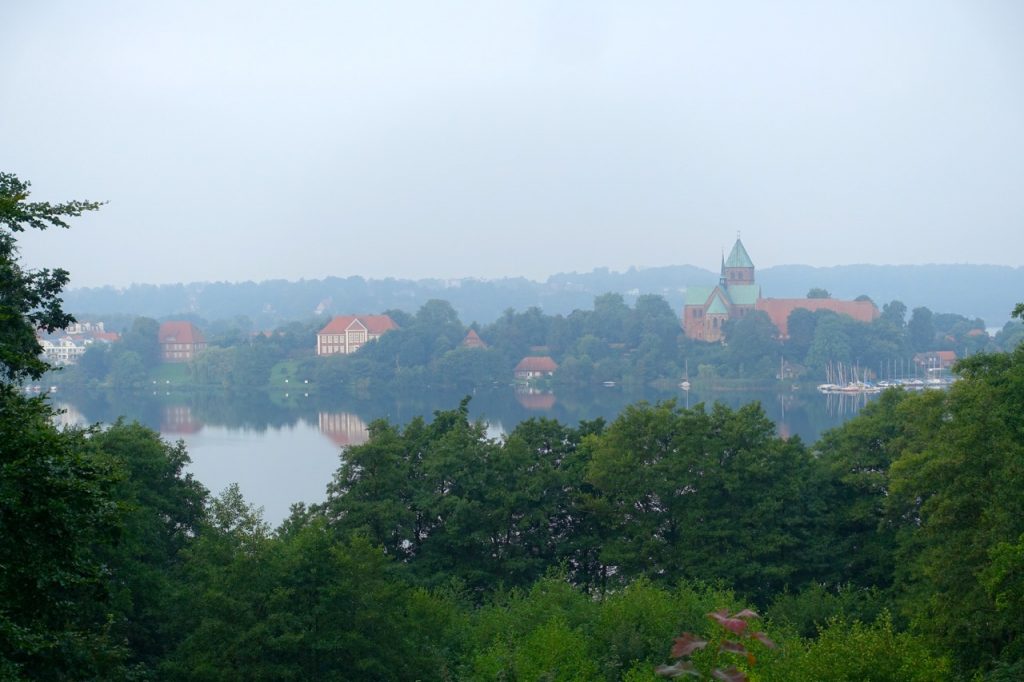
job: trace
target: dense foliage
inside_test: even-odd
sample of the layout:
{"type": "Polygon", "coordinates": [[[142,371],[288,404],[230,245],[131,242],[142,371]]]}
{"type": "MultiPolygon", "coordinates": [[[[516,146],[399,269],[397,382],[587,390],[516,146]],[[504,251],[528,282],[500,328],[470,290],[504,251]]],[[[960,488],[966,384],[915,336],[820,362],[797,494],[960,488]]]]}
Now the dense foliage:
{"type": "MultiPolygon", "coordinates": [[[[212,323],[187,315],[208,333],[210,344],[173,383],[196,387],[233,389],[284,385],[284,379],[306,381],[323,391],[400,390],[429,387],[471,389],[512,381],[514,367],[524,356],[549,355],[560,365],[550,383],[556,387],[581,388],[611,382],[632,387],[677,385],[683,378],[708,385],[770,385],[780,380],[824,380],[830,369],[841,365],[863,377],[885,378],[924,374],[926,369],[914,361],[915,352],[950,350],[962,358],[985,350],[1012,349],[1024,336],[1024,324],[1012,322],[993,339],[985,332],[983,320],[916,308],[907,322],[907,308],[897,300],[883,306],[881,317],[868,325],[830,311],[794,310],[788,321],[789,336],[782,340],[767,315],[759,311],[724,325],[725,343],[707,343],[684,338],[676,312],[658,295],[640,295],[631,307],[619,294],[605,294],[594,299],[593,309],[578,309],[567,315],[549,315],[534,307],[520,312],[509,309],[493,324],[465,326],[449,302],[430,299],[413,315],[400,310],[385,310],[400,326],[351,356],[314,357],[315,335],[325,319],[289,324],[267,333],[256,333],[250,319],[238,316],[212,323]],[[486,342],[486,348],[463,347],[462,342],[471,327],[486,342]]],[[[60,384],[138,388],[155,379],[162,384],[156,320],[143,317],[124,322],[124,338],[116,344],[92,344],[76,366],[65,369],[59,378],[60,384]]]]}
{"type": "MultiPolygon", "coordinates": [[[[910,395],[891,391],[813,446],[778,437],[759,406],[681,408],[673,402],[631,405],[610,423],[528,420],[497,441],[468,418],[467,403],[400,427],[382,420],[372,424],[370,442],[347,449],[322,505],[296,505],[280,528],[270,529],[234,486],[213,498],[186,473],[188,454],[147,428],[117,421],[105,429],[59,430],[45,397],[26,398],[9,379],[40,372],[23,333],[39,311],[64,316],[54,291],[33,294],[24,277],[0,281],[7,323],[0,331],[5,376],[0,382],[0,675],[3,679],[186,680],[655,680],[655,666],[669,663],[672,638],[683,631],[718,645],[694,654],[717,666],[726,645],[713,625],[753,604],[766,613],[764,639],[779,645],[730,660],[730,679],[795,680],[1017,680],[1024,674],[1024,508],[1020,491],[1024,476],[1024,346],[1003,354],[980,354],[960,363],[961,380],[948,391],[910,395]]],[[[456,322],[439,303],[430,307],[431,329],[447,329],[431,349],[444,349],[456,335],[456,322]]],[[[20,272],[13,248],[4,255],[6,272],[20,272]]],[[[611,299],[600,309],[622,312],[611,299]]]]}

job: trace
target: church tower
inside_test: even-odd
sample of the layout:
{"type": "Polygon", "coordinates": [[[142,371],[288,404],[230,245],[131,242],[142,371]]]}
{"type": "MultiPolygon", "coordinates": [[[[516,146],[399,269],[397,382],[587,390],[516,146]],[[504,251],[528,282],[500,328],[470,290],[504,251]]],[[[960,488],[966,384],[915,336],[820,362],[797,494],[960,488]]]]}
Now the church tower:
{"type": "Polygon", "coordinates": [[[722,267],[722,279],[725,286],[740,284],[754,284],[754,265],[738,236],[736,241],[722,267]]]}

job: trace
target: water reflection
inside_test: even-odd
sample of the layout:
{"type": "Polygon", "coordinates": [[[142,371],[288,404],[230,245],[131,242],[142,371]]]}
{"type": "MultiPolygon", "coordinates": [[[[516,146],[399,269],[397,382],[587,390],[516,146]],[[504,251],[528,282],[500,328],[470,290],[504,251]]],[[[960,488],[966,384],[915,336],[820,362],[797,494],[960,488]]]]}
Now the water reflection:
{"type": "Polygon", "coordinates": [[[527,410],[536,411],[551,411],[556,402],[555,394],[551,391],[546,391],[537,389],[530,387],[516,387],[515,396],[518,403],[527,410]]]}
{"type": "Polygon", "coordinates": [[[202,428],[202,423],[194,416],[190,405],[174,404],[164,406],[162,410],[162,417],[159,430],[163,435],[171,434],[176,435],[197,433],[202,428]]]}
{"type": "MultiPolygon", "coordinates": [[[[190,470],[214,493],[237,481],[248,500],[266,508],[266,518],[275,524],[287,516],[289,503],[321,501],[344,448],[368,441],[368,424],[381,417],[401,426],[420,415],[430,421],[435,411],[454,409],[465,396],[460,391],[429,391],[354,395],[253,392],[211,392],[144,394],[114,392],[60,393],[63,424],[111,423],[121,416],[153,428],[171,439],[184,439],[194,462],[190,470]]],[[[630,391],[622,387],[602,387],[587,391],[524,391],[505,386],[476,392],[469,404],[470,418],[484,421],[489,437],[499,438],[524,420],[539,417],[552,418],[571,425],[601,417],[610,422],[629,404],[674,399],[683,407],[720,402],[734,409],[758,400],[780,435],[815,442],[825,430],[839,425],[859,411],[873,395],[822,395],[814,391],[712,391],[706,390],[630,391]]]]}
{"type": "Polygon", "coordinates": [[[369,434],[366,422],[356,415],[348,412],[327,412],[321,411],[318,415],[318,422],[319,430],[323,434],[337,446],[344,447],[363,444],[369,440],[369,434]]]}

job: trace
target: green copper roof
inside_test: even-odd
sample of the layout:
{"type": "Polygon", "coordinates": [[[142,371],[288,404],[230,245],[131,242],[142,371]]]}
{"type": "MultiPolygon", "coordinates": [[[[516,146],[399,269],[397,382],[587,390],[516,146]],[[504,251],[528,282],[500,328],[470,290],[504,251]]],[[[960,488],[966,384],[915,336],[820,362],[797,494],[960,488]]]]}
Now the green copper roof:
{"type": "Polygon", "coordinates": [[[729,309],[723,300],[721,296],[715,296],[714,300],[707,310],[707,314],[729,314],[729,309]]]}
{"type": "Polygon", "coordinates": [[[760,296],[760,286],[756,284],[733,284],[728,286],[728,294],[733,304],[738,305],[754,305],[760,296]]]}
{"type": "Polygon", "coordinates": [[[708,299],[713,289],[712,287],[688,287],[685,294],[685,301],[684,305],[703,305],[708,299]]]}
{"type": "Polygon", "coordinates": [[[738,237],[725,263],[725,268],[753,268],[754,266],[740,239],[738,237]]]}

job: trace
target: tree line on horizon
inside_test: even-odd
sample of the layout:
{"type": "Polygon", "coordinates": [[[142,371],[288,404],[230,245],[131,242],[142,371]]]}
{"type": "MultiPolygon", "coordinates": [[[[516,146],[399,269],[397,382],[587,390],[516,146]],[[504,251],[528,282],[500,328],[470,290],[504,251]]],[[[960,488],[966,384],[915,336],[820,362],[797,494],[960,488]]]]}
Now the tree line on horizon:
{"type": "MultiPolygon", "coordinates": [[[[448,301],[430,300],[413,315],[401,310],[386,310],[400,327],[349,356],[315,357],[315,334],[327,320],[293,322],[261,335],[244,316],[208,323],[193,316],[191,320],[202,327],[210,340],[209,348],[188,364],[188,382],[197,387],[258,388],[286,379],[307,379],[322,390],[402,389],[432,387],[467,390],[511,381],[513,368],[526,355],[549,355],[560,365],[551,382],[555,387],[587,387],[612,382],[635,387],[676,385],[683,379],[713,385],[722,382],[766,386],[780,380],[824,380],[827,366],[841,362],[879,379],[922,370],[914,366],[913,355],[925,351],[952,350],[961,358],[981,351],[1012,349],[1024,336],[1024,324],[1014,320],[993,338],[986,334],[983,321],[917,307],[911,312],[898,300],[883,305],[879,319],[865,324],[830,311],[794,310],[788,319],[789,337],[779,341],[776,328],[760,311],[725,324],[725,343],[709,343],[686,338],[673,311],[664,299],[655,295],[641,295],[631,307],[620,294],[606,293],[594,299],[592,308],[575,310],[569,315],[549,315],[537,308],[507,311],[492,324],[466,326],[448,301]],[[468,329],[474,329],[488,345],[486,349],[462,347],[468,329]]],[[[82,386],[143,387],[161,364],[157,335],[160,323],[150,317],[114,320],[125,326],[122,341],[112,344],[93,343],[76,365],[55,375],[59,383],[82,386]]]]}

